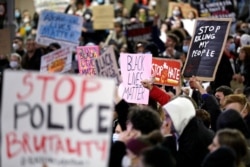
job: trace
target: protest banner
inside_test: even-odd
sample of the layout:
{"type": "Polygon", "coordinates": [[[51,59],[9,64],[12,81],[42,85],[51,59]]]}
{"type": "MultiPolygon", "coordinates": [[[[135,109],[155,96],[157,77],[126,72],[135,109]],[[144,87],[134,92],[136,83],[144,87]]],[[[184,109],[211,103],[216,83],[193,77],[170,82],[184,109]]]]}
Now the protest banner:
{"type": "Polygon", "coordinates": [[[70,0],[59,0],[61,1],[53,0],[55,1],[49,0],[33,0],[34,2],[35,9],[37,13],[39,13],[44,10],[49,10],[57,12],[64,12],[66,8],[70,3],[70,0]]]}
{"type": "Polygon", "coordinates": [[[167,16],[167,10],[165,9],[168,9],[168,2],[169,4],[168,0],[158,0],[156,5],[156,9],[155,9],[157,13],[158,13],[161,20],[165,20],[167,16]]]}
{"type": "Polygon", "coordinates": [[[188,52],[186,61],[182,72],[184,77],[188,78],[194,76],[200,79],[198,80],[209,81],[213,81],[223,52],[228,35],[231,23],[231,19],[209,19],[201,18],[197,19],[195,27],[195,32],[191,42],[189,51],[188,52]]]}
{"type": "Polygon", "coordinates": [[[71,70],[72,62],[72,54],[69,47],[68,48],[64,48],[60,49],[57,50],[47,54],[41,57],[41,65],[40,72],[62,72],[60,73],[66,72],[71,70]]]}
{"type": "Polygon", "coordinates": [[[198,10],[199,15],[200,17],[204,17],[209,18],[207,17],[218,18],[232,18],[234,22],[236,18],[236,5],[234,4],[234,0],[220,0],[222,1],[213,2],[207,1],[209,2],[200,2],[197,4],[192,5],[195,6],[198,10]]]}
{"type": "Polygon", "coordinates": [[[78,47],[77,48],[78,66],[79,72],[80,74],[89,75],[91,76],[96,75],[95,67],[94,62],[93,64],[95,58],[99,57],[100,53],[99,46],[80,46],[78,47]]]}
{"type": "Polygon", "coordinates": [[[36,42],[39,44],[47,46],[51,43],[55,42],[59,43],[63,47],[71,46],[69,47],[75,47],[79,45],[79,40],[81,36],[81,32],[83,23],[83,18],[78,16],[70,15],[62,13],[58,13],[51,11],[45,10],[43,11],[42,11],[39,17],[38,30],[37,29],[36,42]]]}
{"type": "Polygon", "coordinates": [[[173,59],[159,58],[153,58],[152,61],[152,68],[151,72],[154,77],[155,75],[155,84],[173,86],[178,86],[180,82],[181,76],[181,61],[173,59]]]}
{"type": "Polygon", "coordinates": [[[120,53],[121,71],[124,89],[122,94],[122,98],[126,101],[130,103],[144,104],[148,104],[149,96],[149,90],[144,88],[141,83],[141,81],[147,79],[151,78],[151,74],[152,56],[151,54],[138,54],[122,53],[121,55],[120,53]]]}
{"type": "Polygon", "coordinates": [[[168,17],[171,17],[172,16],[173,8],[176,6],[180,7],[183,15],[183,19],[184,17],[185,19],[189,17],[188,16],[189,12],[193,11],[196,15],[197,17],[198,15],[198,11],[194,8],[188,3],[171,2],[170,2],[169,1],[168,10],[168,17]]]}
{"type": "Polygon", "coordinates": [[[0,29],[0,48],[1,48],[0,50],[0,54],[6,55],[11,53],[11,45],[12,43],[10,35],[10,29],[4,28],[6,29],[0,29]]]}
{"type": "Polygon", "coordinates": [[[93,14],[93,26],[95,30],[99,30],[112,29],[114,28],[114,6],[112,5],[97,5],[99,6],[95,6],[92,8],[93,14]]]}
{"type": "Polygon", "coordinates": [[[151,34],[152,32],[153,22],[151,21],[143,23],[135,23],[127,24],[126,27],[126,32],[127,38],[129,42],[146,41],[151,40],[152,38],[151,34]]]}
{"type": "Polygon", "coordinates": [[[41,73],[26,71],[5,71],[4,76],[1,121],[1,167],[41,167],[45,164],[50,167],[79,167],[84,166],[95,167],[107,167],[108,163],[112,130],[112,118],[114,91],[115,83],[110,79],[68,75],[41,73]],[[9,83],[15,83],[15,87],[14,85],[9,83]]]}
{"type": "Polygon", "coordinates": [[[121,83],[120,82],[120,75],[116,59],[113,47],[111,46],[109,47],[108,47],[106,51],[100,56],[94,59],[95,70],[97,75],[100,76],[111,78],[114,78],[117,84],[121,83]]]}

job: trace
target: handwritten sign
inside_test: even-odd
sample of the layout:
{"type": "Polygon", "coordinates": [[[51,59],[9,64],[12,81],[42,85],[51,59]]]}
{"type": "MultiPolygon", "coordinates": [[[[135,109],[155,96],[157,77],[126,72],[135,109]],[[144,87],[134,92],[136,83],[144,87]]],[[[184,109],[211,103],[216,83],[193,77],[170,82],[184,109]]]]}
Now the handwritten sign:
{"type": "Polygon", "coordinates": [[[194,8],[188,3],[173,2],[169,2],[168,5],[168,17],[171,17],[172,15],[173,10],[175,6],[176,6],[180,7],[183,15],[183,18],[188,18],[188,15],[191,11],[195,13],[197,17],[198,15],[198,11],[194,8]]]}
{"type": "Polygon", "coordinates": [[[93,26],[95,30],[99,30],[112,29],[114,28],[114,6],[112,5],[99,5],[97,6],[93,6],[92,10],[93,12],[93,26]]]}
{"type": "Polygon", "coordinates": [[[95,58],[99,57],[99,52],[100,54],[99,47],[100,46],[80,46],[78,47],[77,48],[78,64],[79,72],[80,74],[89,75],[96,75],[95,66],[93,62],[95,58]]]}
{"type": "Polygon", "coordinates": [[[174,86],[178,86],[180,82],[181,76],[181,62],[178,60],[171,59],[157,58],[153,58],[152,61],[152,75],[156,76],[155,77],[155,84],[165,85],[174,86]]]}
{"type": "Polygon", "coordinates": [[[12,43],[10,39],[11,39],[10,34],[10,29],[6,29],[8,28],[4,29],[0,29],[0,49],[1,47],[0,51],[0,54],[10,54],[11,52],[11,43],[12,43]]]}
{"type": "Polygon", "coordinates": [[[1,130],[1,167],[41,167],[45,163],[49,166],[72,167],[87,166],[106,167],[109,155],[112,129],[112,119],[113,99],[115,83],[111,79],[88,78],[81,76],[77,76],[39,73],[22,71],[23,72],[10,71],[6,71],[4,79],[3,88],[1,130]],[[8,83],[15,83],[15,86],[8,83]]]}
{"type": "Polygon", "coordinates": [[[196,23],[194,37],[193,35],[190,48],[188,53],[186,62],[184,66],[183,73],[184,77],[188,77],[197,76],[200,80],[207,81],[213,81],[223,52],[225,45],[226,40],[230,29],[231,19],[197,19],[196,23]]]}
{"type": "Polygon", "coordinates": [[[113,47],[111,45],[101,56],[94,59],[94,63],[96,72],[98,76],[102,76],[106,77],[113,78],[115,79],[117,84],[121,83],[120,82],[120,75],[116,59],[113,47]]]}
{"type": "Polygon", "coordinates": [[[43,72],[66,72],[71,70],[72,62],[72,54],[70,50],[70,48],[64,48],[57,50],[41,57],[41,66],[40,71],[43,72]]]}
{"type": "Polygon", "coordinates": [[[64,12],[65,8],[66,10],[67,5],[71,4],[70,3],[70,0],[63,0],[57,1],[53,0],[55,1],[47,0],[32,0],[34,1],[34,5],[37,13],[38,12],[39,13],[44,10],[51,10],[57,12],[64,12]]]}
{"type": "Polygon", "coordinates": [[[141,83],[141,81],[145,79],[149,79],[151,76],[152,54],[124,54],[124,53],[120,55],[121,67],[121,71],[124,88],[122,96],[122,98],[128,102],[133,103],[144,104],[148,104],[149,94],[149,90],[144,88],[141,83]]]}
{"type": "Polygon", "coordinates": [[[234,22],[236,18],[236,10],[235,12],[236,6],[235,8],[234,1],[232,0],[220,0],[222,1],[214,2],[200,2],[199,4],[195,5],[199,12],[200,17],[204,17],[221,18],[232,18],[234,22]]]}
{"type": "Polygon", "coordinates": [[[39,17],[39,21],[36,39],[36,42],[42,45],[48,45],[49,43],[56,42],[60,43],[61,46],[70,46],[75,47],[79,45],[79,40],[81,36],[81,32],[83,23],[83,18],[78,16],[70,15],[62,13],[58,13],[51,11],[43,10],[45,11],[42,11],[39,17]]]}

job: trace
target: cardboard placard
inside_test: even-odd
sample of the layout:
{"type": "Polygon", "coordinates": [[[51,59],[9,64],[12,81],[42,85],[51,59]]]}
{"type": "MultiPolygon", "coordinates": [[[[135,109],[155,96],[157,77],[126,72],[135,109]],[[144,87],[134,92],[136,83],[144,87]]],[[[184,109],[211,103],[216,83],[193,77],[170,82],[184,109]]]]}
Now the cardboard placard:
{"type": "Polygon", "coordinates": [[[41,65],[40,72],[59,72],[61,73],[66,72],[71,70],[72,64],[72,52],[71,52],[69,47],[67,48],[62,48],[47,54],[41,57],[41,65]]]}
{"type": "Polygon", "coordinates": [[[94,62],[93,64],[95,58],[99,57],[100,53],[100,51],[99,46],[79,46],[78,48],[77,46],[77,51],[78,63],[79,73],[85,75],[89,75],[91,76],[96,75],[95,67],[94,62]]]}
{"type": "Polygon", "coordinates": [[[51,10],[57,12],[64,12],[66,8],[70,3],[70,0],[62,0],[58,1],[44,0],[33,0],[34,2],[34,4],[36,12],[40,13],[41,11],[46,10],[51,10]]]}
{"type": "Polygon", "coordinates": [[[183,16],[183,18],[188,18],[188,16],[189,12],[193,11],[196,15],[197,17],[198,15],[198,11],[194,8],[188,3],[173,2],[169,2],[168,9],[168,17],[171,17],[172,15],[173,9],[175,6],[179,6],[181,9],[183,16]]]}
{"type": "Polygon", "coordinates": [[[161,58],[153,58],[152,61],[152,75],[155,76],[155,84],[173,86],[177,86],[180,84],[181,74],[181,62],[180,60],[161,58]]]}
{"type": "Polygon", "coordinates": [[[92,8],[93,14],[93,26],[95,30],[99,30],[112,29],[114,28],[114,6],[112,5],[97,5],[99,6],[95,6],[92,8]]]}
{"type": "Polygon", "coordinates": [[[1,48],[0,50],[0,54],[2,54],[6,55],[11,53],[11,43],[12,45],[10,34],[10,29],[6,29],[8,28],[4,29],[0,29],[0,48],[1,48]]]}
{"type": "Polygon", "coordinates": [[[120,74],[117,63],[113,47],[111,46],[109,47],[108,47],[102,55],[94,59],[95,70],[97,75],[100,76],[116,79],[115,80],[118,86],[121,80],[120,78],[120,74]]]}
{"type": "Polygon", "coordinates": [[[124,89],[122,94],[122,98],[128,102],[131,103],[144,104],[148,104],[149,96],[149,90],[144,88],[141,83],[142,80],[149,79],[151,76],[152,54],[138,54],[122,53],[121,55],[120,53],[121,71],[124,89]]]}
{"type": "Polygon", "coordinates": [[[231,23],[231,19],[205,19],[201,18],[196,21],[194,36],[193,35],[192,39],[185,64],[182,72],[184,77],[188,78],[194,76],[198,78],[203,81],[213,81],[223,52],[228,35],[231,23]]]}
{"type": "Polygon", "coordinates": [[[63,47],[67,47],[69,46],[73,48],[74,47],[78,46],[80,41],[79,40],[81,36],[82,27],[83,23],[83,18],[78,16],[70,15],[62,13],[58,13],[51,11],[45,10],[43,11],[42,11],[39,17],[38,30],[37,29],[36,42],[39,44],[47,46],[48,45],[53,42],[57,42],[58,43],[63,47]]]}
{"type": "Polygon", "coordinates": [[[26,71],[5,71],[3,85],[3,89],[1,127],[1,167],[40,167],[45,164],[50,167],[60,166],[61,167],[68,167],[91,166],[106,167],[108,163],[110,148],[110,144],[112,129],[112,116],[114,92],[115,82],[109,79],[99,78],[89,78],[82,76],[41,73],[26,71]],[[15,83],[15,86],[8,83],[15,83]]]}

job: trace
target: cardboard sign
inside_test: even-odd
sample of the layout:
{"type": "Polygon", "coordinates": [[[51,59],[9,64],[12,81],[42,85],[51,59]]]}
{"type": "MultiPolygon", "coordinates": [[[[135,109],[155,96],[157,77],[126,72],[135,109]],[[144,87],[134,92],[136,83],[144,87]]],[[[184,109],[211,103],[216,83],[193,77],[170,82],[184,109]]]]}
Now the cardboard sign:
{"type": "Polygon", "coordinates": [[[34,4],[36,12],[40,13],[41,11],[46,10],[51,10],[57,12],[64,12],[66,8],[70,3],[70,0],[63,0],[57,1],[53,0],[55,1],[47,0],[33,0],[34,2],[34,4]]]}
{"type": "Polygon", "coordinates": [[[184,77],[188,78],[194,76],[200,79],[198,80],[209,81],[213,81],[223,52],[228,35],[231,23],[231,19],[197,19],[195,28],[195,32],[191,42],[190,47],[185,64],[183,69],[183,73],[184,77]]]}
{"type": "Polygon", "coordinates": [[[174,86],[178,86],[180,82],[181,76],[181,63],[179,60],[160,58],[153,58],[152,61],[152,75],[156,76],[155,77],[155,84],[165,85],[174,86]]]}
{"type": "Polygon", "coordinates": [[[42,45],[48,45],[53,42],[58,42],[63,47],[68,46],[75,47],[79,45],[79,40],[81,36],[81,32],[83,23],[83,18],[78,16],[70,15],[62,13],[58,13],[51,11],[43,10],[45,11],[42,11],[39,17],[39,21],[36,39],[36,42],[42,45]]]}
{"type": "Polygon", "coordinates": [[[236,18],[236,12],[235,10],[236,8],[234,4],[234,0],[220,0],[222,1],[214,2],[199,2],[199,4],[195,5],[199,12],[199,16],[202,17],[223,18],[232,18],[234,22],[236,18]]]}
{"type": "Polygon", "coordinates": [[[169,1],[168,10],[168,17],[171,17],[172,15],[173,9],[175,6],[179,6],[181,9],[183,16],[183,18],[188,18],[188,16],[189,12],[193,11],[196,15],[197,17],[198,15],[198,11],[194,8],[188,3],[171,2],[170,3],[169,1]]]}
{"type": "Polygon", "coordinates": [[[71,70],[72,62],[72,54],[70,50],[70,48],[64,48],[57,50],[50,53],[41,57],[41,65],[40,72],[62,72],[60,73],[66,72],[71,70]]]}
{"type": "Polygon", "coordinates": [[[134,41],[132,42],[143,41],[147,41],[152,39],[152,35],[151,37],[153,22],[151,21],[149,22],[141,23],[137,23],[127,24],[126,27],[126,32],[127,38],[129,42],[134,41]]]}
{"type": "Polygon", "coordinates": [[[10,29],[6,29],[8,28],[4,29],[0,29],[0,48],[1,48],[0,50],[0,54],[4,54],[6,55],[11,53],[11,42],[12,44],[10,34],[10,29]]]}
{"type": "Polygon", "coordinates": [[[124,89],[122,94],[122,98],[128,102],[131,103],[144,104],[148,104],[149,96],[149,90],[144,88],[141,83],[142,80],[149,79],[151,76],[152,54],[128,54],[130,53],[124,54],[124,53],[120,55],[121,69],[122,78],[123,82],[124,89]]]}
{"type": "Polygon", "coordinates": [[[79,71],[80,74],[89,75],[91,76],[96,75],[95,66],[93,62],[95,58],[99,57],[100,49],[99,51],[99,46],[80,46],[78,47],[77,48],[78,65],[79,71]]]}
{"type": "Polygon", "coordinates": [[[14,71],[6,71],[4,76],[2,106],[1,133],[1,167],[41,167],[45,164],[50,167],[73,167],[86,166],[107,167],[109,157],[112,128],[112,119],[113,101],[115,82],[109,79],[87,78],[83,76],[37,73],[24,71],[20,72],[14,71]],[[15,86],[9,83],[15,83],[15,86]]]}
{"type": "Polygon", "coordinates": [[[121,80],[120,79],[120,75],[116,59],[113,47],[111,45],[101,56],[94,59],[95,70],[98,76],[108,77],[111,78],[115,79],[116,83],[119,84],[121,80]]]}
{"type": "Polygon", "coordinates": [[[95,30],[99,30],[112,29],[114,28],[114,6],[112,5],[97,5],[99,6],[95,6],[92,8],[93,14],[93,26],[95,30]]]}

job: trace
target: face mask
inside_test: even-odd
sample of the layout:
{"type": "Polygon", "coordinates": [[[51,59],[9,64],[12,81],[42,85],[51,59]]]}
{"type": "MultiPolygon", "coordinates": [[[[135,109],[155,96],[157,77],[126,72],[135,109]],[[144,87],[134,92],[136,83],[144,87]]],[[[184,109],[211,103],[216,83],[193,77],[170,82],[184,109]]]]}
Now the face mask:
{"type": "Polygon", "coordinates": [[[90,20],[91,16],[90,14],[85,14],[84,18],[87,20],[90,20]]]}
{"type": "Polygon", "coordinates": [[[230,43],[229,50],[229,51],[234,52],[236,47],[235,44],[236,43],[232,43],[231,45],[230,43]]]}
{"type": "Polygon", "coordinates": [[[19,45],[15,43],[14,42],[12,46],[14,50],[18,50],[19,49],[19,45]]]}
{"type": "Polygon", "coordinates": [[[125,155],[122,160],[122,167],[131,167],[132,163],[131,159],[126,155],[125,155]]]}
{"type": "Polygon", "coordinates": [[[182,49],[184,53],[187,53],[189,49],[189,46],[184,45],[182,49]]]}
{"type": "Polygon", "coordinates": [[[24,24],[25,23],[28,23],[30,21],[29,18],[28,19],[27,17],[23,19],[24,24]]]}
{"type": "Polygon", "coordinates": [[[10,64],[9,64],[11,68],[18,68],[19,66],[18,62],[14,61],[10,61],[10,64]]]}
{"type": "Polygon", "coordinates": [[[173,13],[174,16],[179,16],[180,15],[180,11],[178,10],[174,10],[173,13]]]}
{"type": "Polygon", "coordinates": [[[113,142],[117,141],[119,137],[119,134],[117,133],[113,133],[113,134],[112,138],[113,142]]]}
{"type": "Polygon", "coordinates": [[[19,18],[20,16],[20,12],[16,11],[15,12],[15,18],[19,18]]]}
{"type": "Polygon", "coordinates": [[[25,29],[26,31],[30,31],[31,30],[31,26],[26,26],[25,29]]]}
{"type": "Polygon", "coordinates": [[[149,3],[151,3],[151,6],[156,6],[156,2],[157,1],[153,0],[149,3]]]}

